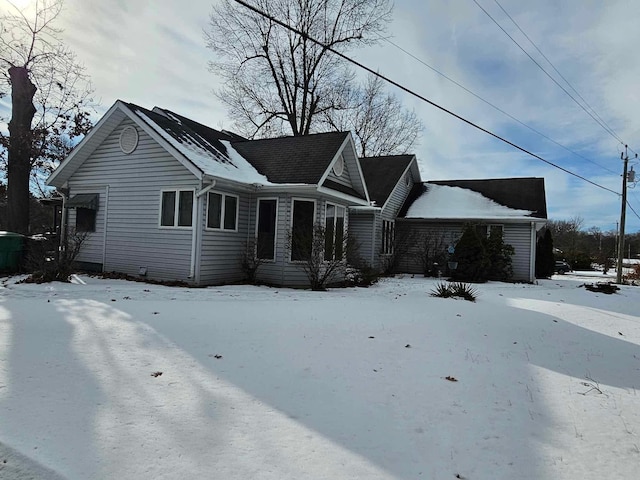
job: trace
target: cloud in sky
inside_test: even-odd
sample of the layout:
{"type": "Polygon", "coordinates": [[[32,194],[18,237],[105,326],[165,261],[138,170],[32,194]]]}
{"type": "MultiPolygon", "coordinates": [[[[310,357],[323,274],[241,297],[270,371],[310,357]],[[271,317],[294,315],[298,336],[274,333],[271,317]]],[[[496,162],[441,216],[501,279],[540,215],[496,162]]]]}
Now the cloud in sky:
{"type": "MultiPolygon", "coordinates": [[[[386,42],[352,53],[356,59],[435,102],[557,164],[617,192],[621,191],[621,145],[559,89],[495,24],[472,0],[395,0],[394,22],[389,27],[392,41],[508,113],[591,161],[581,158],[539,136],[482,102],[386,42]]],[[[148,107],[160,105],[217,128],[230,125],[223,106],[211,92],[220,84],[206,67],[213,54],[204,45],[203,33],[211,10],[212,0],[133,2],[121,0],[66,0],[61,26],[67,42],[87,68],[104,111],[118,98],[148,107]]],[[[640,41],[640,2],[584,0],[522,2],[518,0],[499,0],[503,7],[605,121],[631,147],[640,153],[640,92],[637,88],[640,66],[635,50],[640,41]]],[[[620,197],[585,183],[526,155],[416,99],[389,86],[409,108],[414,108],[427,127],[417,152],[424,180],[529,176],[543,176],[546,182],[549,217],[555,219],[583,216],[585,227],[595,225],[605,230],[614,230],[620,214],[620,197]]],[[[493,0],[477,0],[542,66],[558,77],[493,0]]],[[[627,232],[640,231],[640,219],[628,210],[627,232]]],[[[629,202],[640,214],[640,195],[630,189],[629,202]]]]}

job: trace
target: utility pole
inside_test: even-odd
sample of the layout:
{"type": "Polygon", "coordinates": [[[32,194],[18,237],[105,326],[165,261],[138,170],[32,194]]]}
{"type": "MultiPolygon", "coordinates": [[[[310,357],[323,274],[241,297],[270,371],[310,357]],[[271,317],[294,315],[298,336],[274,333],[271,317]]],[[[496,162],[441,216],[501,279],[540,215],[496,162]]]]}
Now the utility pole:
{"type": "Polygon", "coordinates": [[[622,189],[622,199],[620,223],[620,227],[617,252],[618,252],[617,263],[617,274],[616,283],[621,284],[623,283],[622,276],[622,271],[624,251],[625,224],[626,216],[627,190],[628,164],[629,158],[627,152],[627,145],[625,145],[625,152],[621,154],[621,158],[624,162],[622,180],[623,178],[622,189]]]}

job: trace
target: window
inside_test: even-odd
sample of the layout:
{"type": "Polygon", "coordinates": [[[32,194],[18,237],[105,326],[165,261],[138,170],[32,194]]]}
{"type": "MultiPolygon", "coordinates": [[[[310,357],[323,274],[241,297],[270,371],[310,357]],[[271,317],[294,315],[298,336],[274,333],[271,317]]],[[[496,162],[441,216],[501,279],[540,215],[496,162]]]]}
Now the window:
{"type": "Polygon", "coordinates": [[[258,199],[258,206],[257,235],[256,255],[258,259],[271,260],[275,260],[275,246],[276,232],[277,210],[277,200],[273,199],[258,199]]]}
{"type": "Polygon", "coordinates": [[[162,191],[160,225],[164,227],[192,227],[193,198],[193,190],[172,190],[172,191],[162,191]]]}
{"type": "Polygon", "coordinates": [[[207,215],[207,229],[237,231],[238,201],[238,197],[214,192],[208,192],[207,215]]]}
{"type": "Polygon", "coordinates": [[[395,225],[393,221],[383,220],[382,227],[382,254],[393,254],[394,252],[395,229],[395,225]]]}
{"type": "Polygon", "coordinates": [[[99,194],[95,193],[81,193],[75,195],[68,200],[65,207],[77,210],[76,211],[75,228],[77,232],[95,232],[96,228],[96,217],[99,204],[99,194]]]}
{"type": "Polygon", "coordinates": [[[76,210],[76,232],[95,232],[96,220],[96,209],[84,208],[78,207],[76,210]]]}
{"type": "Polygon", "coordinates": [[[332,169],[334,174],[338,177],[342,176],[343,172],[344,174],[344,169],[345,165],[343,155],[342,157],[342,153],[340,156],[335,162],[332,169]]]}
{"type": "Polygon", "coordinates": [[[476,225],[476,231],[481,238],[487,238],[494,232],[501,234],[503,233],[503,225],[495,224],[490,225],[476,225]]]}
{"type": "Polygon", "coordinates": [[[312,253],[313,239],[313,231],[315,212],[315,201],[307,200],[293,200],[292,224],[291,231],[291,261],[301,261],[309,259],[312,253]]]}
{"type": "Polygon", "coordinates": [[[326,261],[337,260],[342,260],[344,253],[344,245],[345,207],[327,204],[326,208],[325,227],[325,245],[324,258],[326,261]]]}

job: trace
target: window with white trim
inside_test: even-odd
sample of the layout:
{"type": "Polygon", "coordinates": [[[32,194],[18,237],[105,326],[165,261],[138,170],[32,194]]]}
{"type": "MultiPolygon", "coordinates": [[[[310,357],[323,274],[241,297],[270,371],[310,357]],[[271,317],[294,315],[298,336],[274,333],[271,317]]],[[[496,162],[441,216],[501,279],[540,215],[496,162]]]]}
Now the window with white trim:
{"type": "Polygon", "coordinates": [[[206,225],[207,229],[220,230],[237,231],[238,203],[239,205],[238,197],[234,195],[225,194],[214,192],[209,192],[207,204],[207,221],[206,225]]]}
{"type": "Polygon", "coordinates": [[[258,199],[257,216],[257,223],[256,258],[264,260],[275,260],[276,229],[277,221],[277,199],[258,199]]]}
{"type": "Polygon", "coordinates": [[[160,225],[163,227],[192,227],[192,219],[194,196],[193,190],[164,190],[161,195],[161,202],[160,225]]]}
{"type": "Polygon", "coordinates": [[[345,225],[345,216],[346,208],[341,206],[327,203],[326,207],[325,224],[325,242],[324,257],[325,261],[340,260],[344,257],[345,225]]]}
{"type": "Polygon", "coordinates": [[[291,243],[291,261],[302,261],[307,260],[311,257],[313,246],[314,225],[315,217],[315,201],[311,200],[302,200],[294,199],[292,203],[291,243]]]}
{"type": "Polygon", "coordinates": [[[395,222],[387,220],[383,220],[382,225],[382,254],[394,254],[395,227],[395,222]]]}

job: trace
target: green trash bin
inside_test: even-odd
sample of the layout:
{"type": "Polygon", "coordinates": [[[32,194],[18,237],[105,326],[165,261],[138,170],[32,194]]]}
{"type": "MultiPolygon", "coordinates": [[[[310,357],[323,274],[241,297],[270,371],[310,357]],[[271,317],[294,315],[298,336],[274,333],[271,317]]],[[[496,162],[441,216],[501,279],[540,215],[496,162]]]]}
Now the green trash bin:
{"type": "Polygon", "coordinates": [[[18,270],[24,245],[24,236],[20,234],[11,232],[0,231],[0,271],[5,272],[14,272],[18,270]]]}

